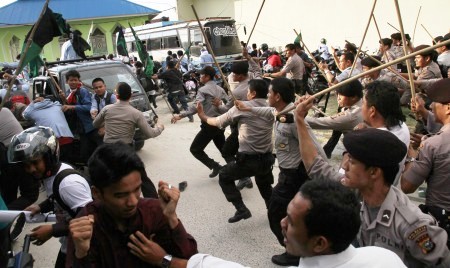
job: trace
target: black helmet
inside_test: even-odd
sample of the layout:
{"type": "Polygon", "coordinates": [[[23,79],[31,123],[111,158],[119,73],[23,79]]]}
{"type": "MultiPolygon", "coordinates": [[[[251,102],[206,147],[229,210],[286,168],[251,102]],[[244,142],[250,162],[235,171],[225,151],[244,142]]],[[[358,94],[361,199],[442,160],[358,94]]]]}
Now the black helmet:
{"type": "Polygon", "coordinates": [[[262,43],[264,44],[261,44],[261,49],[264,51],[268,50],[268,45],[266,43],[262,43]]]}
{"type": "Polygon", "coordinates": [[[25,130],[13,137],[8,149],[8,163],[17,163],[29,161],[36,159],[38,157],[43,157],[46,163],[46,169],[50,170],[59,163],[59,143],[52,129],[51,128],[39,126],[40,127],[33,127],[25,130]]]}

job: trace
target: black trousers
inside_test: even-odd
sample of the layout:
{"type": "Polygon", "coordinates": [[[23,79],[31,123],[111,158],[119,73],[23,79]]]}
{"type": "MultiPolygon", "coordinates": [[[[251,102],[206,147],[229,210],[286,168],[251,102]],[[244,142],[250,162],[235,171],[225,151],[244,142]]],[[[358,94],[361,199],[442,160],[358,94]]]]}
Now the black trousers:
{"type": "Polygon", "coordinates": [[[281,245],[284,246],[284,235],[283,237],[280,221],[288,214],[286,213],[288,205],[298,192],[300,187],[308,180],[308,176],[305,169],[305,168],[302,162],[298,169],[284,169],[280,167],[280,171],[277,185],[273,189],[272,195],[269,203],[268,212],[268,218],[270,227],[272,231],[278,240],[281,245]]]}
{"type": "Polygon", "coordinates": [[[90,157],[97,147],[103,144],[103,137],[100,136],[97,129],[94,129],[94,130],[88,133],[86,133],[80,134],[80,147],[81,161],[87,165],[87,162],[90,157]]]}
{"type": "Polygon", "coordinates": [[[240,191],[236,188],[235,181],[247,177],[255,176],[255,181],[260,193],[264,200],[267,208],[272,194],[272,185],[274,181],[272,171],[272,167],[275,160],[271,152],[270,153],[249,155],[249,154],[238,153],[235,162],[230,162],[220,170],[219,177],[219,183],[227,200],[235,205],[238,204],[243,204],[242,197],[240,191]]]}
{"type": "Polygon", "coordinates": [[[213,141],[217,149],[221,152],[225,142],[224,130],[218,128],[207,124],[202,122],[200,126],[201,129],[195,137],[190,147],[190,151],[195,158],[197,159],[210,169],[212,169],[216,163],[216,162],[207,155],[204,150],[209,143],[213,141]]]}
{"type": "Polygon", "coordinates": [[[227,138],[224,145],[223,146],[222,151],[222,155],[223,157],[226,161],[228,163],[235,161],[236,159],[235,157],[238,151],[239,145],[238,137],[239,133],[237,124],[232,124],[234,125],[230,125],[231,133],[227,138]]]}

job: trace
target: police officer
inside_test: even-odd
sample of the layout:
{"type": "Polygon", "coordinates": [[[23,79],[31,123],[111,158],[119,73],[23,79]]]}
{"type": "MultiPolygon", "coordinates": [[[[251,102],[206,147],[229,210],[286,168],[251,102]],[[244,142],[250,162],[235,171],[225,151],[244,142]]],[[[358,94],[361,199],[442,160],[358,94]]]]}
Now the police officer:
{"type": "MultiPolygon", "coordinates": [[[[214,99],[216,98],[227,101],[228,97],[224,89],[214,83],[215,70],[212,66],[207,66],[200,71],[200,82],[205,85],[199,89],[197,93],[195,102],[189,107],[187,111],[177,115],[176,113],[171,120],[172,124],[185,117],[194,115],[197,112],[196,103],[202,103],[206,114],[211,117],[219,116],[221,114],[216,107],[212,104],[214,99]]],[[[219,171],[222,167],[218,162],[216,162],[207,155],[204,150],[209,143],[213,141],[218,150],[221,152],[225,142],[224,130],[207,124],[208,123],[201,121],[201,129],[192,142],[190,149],[191,154],[196,158],[213,172],[208,176],[212,178],[218,175],[219,171]]]]}
{"type": "Polygon", "coordinates": [[[443,125],[438,133],[431,135],[425,136],[426,139],[422,141],[418,153],[411,149],[408,152],[405,171],[401,180],[401,188],[406,193],[413,193],[423,182],[427,182],[426,200],[423,209],[425,213],[430,213],[438,220],[441,227],[445,228],[448,233],[450,232],[449,224],[450,206],[450,159],[448,156],[450,152],[450,114],[449,110],[450,100],[450,79],[446,78],[434,84],[427,92],[428,97],[433,101],[432,108],[436,122],[443,125]]]}
{"type": "Polygon", "coordinates": [[[305,120],[302,119],[312,104],[314,98],[310,97],[309,99],[301,102],[296,109],[296,119],[303,161],[311,179],[325,178],[339,180],[342,184],[353,189],[359,190],[363,200],[361,211],[362,224],[358,237],[359,246],[380,246],[395,252],[404,262],[407,267],[422,267],[426,266],[439,267],[450,267],[450,252],[446,246],[447,235],[443,229],[437,226],[434,218],[421,212],[419,208],[409,200],[408,196],[392,185],[399,168],[399,164],[406,153],[406,145],[393,134],[388,131],[372,128],[357,130],[349,133],[345,136],[343,141],[346,151],[342,164],[345,174],[338,173],[320,157],[314,147],[311,138],[305,128],[305,120]]]}
{"type": "MultiPolygon", "coordinates": [[[[270,227],[281,245],[285,246],[280,222],[286,215],[286,210],[289,203],[294,197],[299,189],[308,178],[307,173],[301,159],[301,154],[299,150],[299,143],[293,112],[285,112],[294,106],[295,95],[294,86],[291,80],[286,78],[275,78],[271,83],[269,87],[268,102],[270,107],[256,107],[250,108],[242,106],[242,102],[238,102],[237,107],[241,110],[247,110],[262,117],[270,118],[277,114],[275,125],[275,145],[277,158],[280,171],[277,184],[273,189],[272,196],[269,203],[268,216],[270,227]]],[[[299,262],[299,257],[286,253],[272,256],[272,262],[278,265],[285,266],[297,266],[299,262]]],[[[307,124],[307,128],[314,141],[314,145],[322,157],[326,157],[322,149],[320,144],[316,139],[311,129],[307,124]]]]}
{"type": "Polygon", "coordinates": [[[331,116],[316,118],[318,117],[306,117],[306,122],[310,125],[312,129],[328,129],[337,130],[341,131],[345,133],[352,130],[357,125],[363,121],[362,118],[361,109],[363,93],[363,89],[361,84],[357,79],[351,82],[340,87],[336,89],[337,95],[338,105],[343,108],[341,112],[337,114],[331,116]]]}
{"type": "MultiPolygon", "coordinates": [[[[271,184],[273,183],[272,167],[274,160],[272,153],[272,128],[274,121],[274,117],[264,118],[258,116],[251,113],[239,111],[236,107],[231,108],[228,112],[217,117],[207,117],[200,102],[197,106],[197,111],[201,120],[212,126],[223,128],[234,122],[238,122],[238,130],[240,134],[238,138],[239,143],[239,147],[235,162],[228,163],[220,170],[219,177],[219,183],[225,196],[229,202],[232,202],[237,211],[233,217],[229,218],[228,222],[233,223],[251,217],[251,213],[244,203],[241,195],[233,181],[246,177],[255,176],[255,181],[267,207],[272,194],[272,188],[271,184]]],[[[251,107],[267,107],[267,100],[268,87],[266,81],[259,79],[254,79],[249,81],[249,88],[247,96],[249,100],[244,102],[245,105],[251,107]]]]}

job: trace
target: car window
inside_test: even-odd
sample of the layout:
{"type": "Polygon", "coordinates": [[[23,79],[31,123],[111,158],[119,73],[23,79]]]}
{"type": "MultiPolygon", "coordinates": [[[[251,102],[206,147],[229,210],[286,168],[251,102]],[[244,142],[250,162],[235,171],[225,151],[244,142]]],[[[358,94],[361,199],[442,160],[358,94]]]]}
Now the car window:
{"type": "MultiPolygon", "coordinates": [[[[108,91],[113,92],[114,89],[118,82],[125,82],[129,84],[132,89],[132,93],[143,93],[143,90],[134,74],[124,66],[109,66],[104,65],[100,66],[94,66],[87,68],[80,68],[76,69],[80,72],[81,78],[84,84],[91,85],[93,80],[98,77],[102,78],[105,82],[108,91]]],[[[68,85],[66,83],[66,90],[68,89],[68,85]]],[[[65,74],[62,74],[64,78],[65,74]]]]}

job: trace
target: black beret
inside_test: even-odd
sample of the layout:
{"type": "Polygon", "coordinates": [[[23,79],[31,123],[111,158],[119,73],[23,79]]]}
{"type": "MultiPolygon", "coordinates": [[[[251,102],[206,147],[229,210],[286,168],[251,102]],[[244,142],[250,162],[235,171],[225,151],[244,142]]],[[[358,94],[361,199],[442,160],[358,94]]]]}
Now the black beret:
{"type": "Polygon", "coordinates": [[[379,63],[373,59],[372,58],[378,59],[376,60],[381,61],[381,58],[378,56],[372,56],[372,57],[373,58],[368,57],[366,57],[362,60],[361,61],[361,65],[366,66],[370,68],[376,67],[380,66],[380,63],[379,63]]]}
{"type": "Polygon", "coordinates": [[[341,95],[348,97],[352,97],[356,96],[360,98],[362,98],[363,94],[363,87],[361,83],[357,80],[354,80],[344,85],[340,86],[336,89],[336,92],[341,95]]]}
{"type": "Polygon", "coordinates": [[[215,69],[211,66],[207,66],[205,67],[201,70],[198,72],[201,74],[209,75],[211,79],[214,79],[216,73],[215,69]]]}
{"type": "MultiPolygon", "coordinates": [[[[416,52],[424,49],[430,47],[429,45],[420,45],[416,47],[415,47],[413,51],[414,52],[416,52]]],[[[431,56],[429,55],[433,54],[433,50],[429,50],[431,51],[421,53],[420,55],[423,56],[431,56]]]]}
{"type": "Polygon", "coordinates": [[[382,130],[374,128],[364,128],[366,129],[356,130],[348,133],[344,136],[343,143],[348,153],[354,158],[368,166],[381,167],[392,167],[398,165],[404,158],[407,152],[406,145],[393,134],[386,130],[382,130]]]}
{"type": "Polygon", "coordinates": [[[436,102],[444,104],[450,103],[450,78],[444,78],[435,83],[427,90],[426,91],[428,97],[434,102],[436,102]]]}

